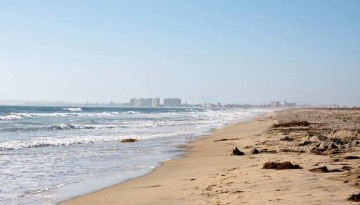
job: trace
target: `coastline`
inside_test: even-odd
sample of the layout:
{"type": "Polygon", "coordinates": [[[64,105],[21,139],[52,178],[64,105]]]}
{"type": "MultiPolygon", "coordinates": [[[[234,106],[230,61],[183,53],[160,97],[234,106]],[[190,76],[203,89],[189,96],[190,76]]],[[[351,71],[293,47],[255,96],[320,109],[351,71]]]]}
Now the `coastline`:
{"type": "MultiPolygon", "coordinates": [[[[99,192],[105,191],[130,182],[134,180],[141,180],[142,178],[151,177],[152,173],[157,171],[159,169],[164,166],[168,166],[167,164],[175,160],[180,160],[185,158],[192,157],[190,156],[192,149],[192,147],[197,146],[192,144],[202,140],[206,140],[207,138],[211,137],[221,130],[240,125],[246,123],[250,123],[250,122],[255,120],[260,119],[271,113],[275,112],[276,111],[271,111],[270,113],[266,112],[259,115],[256,115],[240,122],[225,124],[224,127],[211,129],[211,133],[195,137],[185,144],[181,145],[178,145],[177,148],[180,148],[180,154],[173,158],[169,160],[161,162],[158,163],[161,164],[148,172],[142,175],[131,178],[128,179],[107,187],[101,188],[95,191],[87,193],[64,200],[61,200],[56,203],[60,205],[65,204],[78,204],[77,200],[81,198],[89,196],[95,194],[99,192]]],[[[93,203],[89,201],[90,202],[84,202],[84,204],[93,203]]],[[[104,202],[97,202],[93,204],[102,203],[106,203],[104,202]]],[[[125,202],[120,202],[123,203],[125,202]]],[[[134,203],[129,203],[132,204],[134,203]]]]}
{"type": "Polygon", "coordinates": [[[217,130],[211,135],[202,137],[185,145],[185,152],[179,158],[164,162],[159,166],[146,175],[132,179],[110,187],[65,201],[58,203],[62,205],[73,204],[77,205],[88,204],[192,204],[236,204],[240,202],[247,204],[309,204],[313,203],[324,204],[351,204],[345,196],[351,193],[355,193],[357,189],[341,181],[333,181],[330,177],[339,173],[329,173],[330,178],[326,178],[321,174],[315,174],[307,170],[319,162],[329,163],[333,161],[329,156],[295,152],[265,153],[254,155],[249,154],[252,148],[258,148],[263,144],[262,148],[272,146],[262,143],[270,140],[269,136],[265,134],[278,120],[274,118],[275,113],[269,113],[264,116],[257,117],[250,121],[227,126],[217,130]],[[276,160],[297,162],[305,169],[299,170],[282,170],[278,171],[261,169],[264,162],[276,160]],[[246,156],[231,156],[231,152],[234,147],[238,147],[245,152],[246,156]]]}

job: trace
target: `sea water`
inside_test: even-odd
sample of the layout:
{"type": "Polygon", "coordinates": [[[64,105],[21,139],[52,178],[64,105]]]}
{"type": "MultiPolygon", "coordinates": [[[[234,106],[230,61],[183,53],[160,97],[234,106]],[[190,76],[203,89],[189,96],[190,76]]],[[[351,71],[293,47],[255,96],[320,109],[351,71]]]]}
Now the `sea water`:
{"type": "Polygon", "coordinates": [[[44,107],[0,106],[0,204],[55,204],[60,201],[98,190],[147,173],[164,161],[175,158],[183,151],[178,147],[200,136],[208,134],[214,129],[222,127],[226,124],[240,122],[269,111],[264,109],[165,108],[123,108],[75,107],[44,107]],[[134,138],[140,140],[135,143],[119,143],[124,138],[134,138]]]}

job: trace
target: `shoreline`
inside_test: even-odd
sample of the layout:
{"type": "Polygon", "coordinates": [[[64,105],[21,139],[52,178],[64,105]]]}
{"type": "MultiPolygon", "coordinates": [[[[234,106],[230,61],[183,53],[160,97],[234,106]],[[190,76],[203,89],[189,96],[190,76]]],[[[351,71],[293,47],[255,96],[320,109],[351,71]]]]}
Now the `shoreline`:
{"type": "MultiPolygon", "coordinates": [[[[153,169],[149,170],[146,174],[134,177],[135,178],[130,178],[110,186],[98,189],[98,190],[87,193],[64,200],[59,201],[55,204],[63,205],[61,204],[73,204],[76,199],[84,197],[89,196],[102,191],[116,187],[129,182],[130,181],[139,179],[150,176],[153,172],[155,172],[160,168],[164,166],[169,162],[174,160],[178,160],[189,157],[188,155],[191,154],[191,144],[192,144],[198,141],[211,137],[218,131],[232,126],[236,126],[256,120],[265,117],[271,113],[273,113],[277,111],[272,111],[270,112],[266,112],[259,115],[256,115],[247,119],[234,123],[224,124],[224,126],[220,128],[213,128],[210,132],[209,134],[206,134],[198,136],[194,136],[192,140],[182,145],[177,145],[176,148],[179,148],[181,153],[177,155],[173,158],[165,161],[159,162],[159,166],[158,166],[153,169]]],[[[76,201],[75,204],[77,203],[76,201]]]]}
{"type": "MultiPolygon", "coordinates": [[[[159,165],[152,169],[142,174],[126,179],[122,181],[116,182],[109,186],[107,186],[88,192],[84,192],[84,194],[79,195],[60,200],[57,201],[56,204],[63,204],[63,203],[75,200],[80,197],[91,195],[109,188],[123,184],[128,182],[129,181],[144,177],[146,177],[159,168],[165,165],[165,163],[169,162],[169,161],[181,159],[187,157],[187,155],[191,153],[190,152],[189,144],[193,143],[204,138],[210,137],[218,130],[224,129],[225,128],[229,126],[233,126],[249,122],[256,119],[263,117],[269,114],[269,112],[263,112],[265,113],[258,114],[247,118],[237,122],[227,123],[222,126],[224,127],[216,128],[211,128],[211,130],[209,130],[207,134],[204,134],[191,137],[191,140],[190,140],[184,144],[174,146],[180,150],[176,151],[174,151],[179,153],[172,158],[164,161],[158,162],[159,165]]],[[[274,112],[275,111],[270,111],[270,113],[274,112]]]]}
{"type": "MultiPolygon", "coordinates": [[[[73,198],[59,203],[63,205],[72,204],[78,205],[93,204],[226,204],[236,204],[240,202],[251,204],[289,204],[308,204],[312,203],[329,204],[351,204],[344,195],[354,193],[357,189],[341,182],[326,178],[321,174],[315,174],[307,171],[320,161],[328,164],[333,161],[329,156],[319,155],[313,155],[306,153],[287,152],[281,153],[266,153],[255,155],[249,154],[252,148],[261,148],[261,141],[266,142],[270,138],[264,134],[279,120],[274,118],[275,113],[269,113],[255,117],[250,121],[229,125],[216,130],[213,134],[201,137],[185,145],[184,153],[180,154],[178,158],[166,161],[146,175],[127,180],[119,184],[99,190],[95,192],[73,198]],[[278,171],[261,169],[263,163],[276,160],[289,161],[299,163],[305,169],[299,170],[284,170],[278,171]],[[239,147],[240,150],[245,152],[246,156],[231,156],[231,152],[234,147],[239,147]],[[341,192],[341,194],[332,194],[332,192],[341,192]]],[[[336,175],[337,173],[329,173],[328,176],[336,175]]],[[[263,149],[271,146],[265,145],[263,149]]]]}

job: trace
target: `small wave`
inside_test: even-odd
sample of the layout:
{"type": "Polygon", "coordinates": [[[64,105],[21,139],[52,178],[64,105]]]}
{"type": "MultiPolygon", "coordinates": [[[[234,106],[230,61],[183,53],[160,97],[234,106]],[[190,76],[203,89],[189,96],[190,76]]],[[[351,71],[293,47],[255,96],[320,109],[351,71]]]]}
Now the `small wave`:
{"type": "Polygon", "coordinates": [[[187,109],[185,109],[185,111],[193,113],[197,113],[201,111],[195,109],[189,108],[187,109]]]}
{"type": "Polygon", "coordinates": [[[128,128],[150,128],[168,126],[175,126],[175,124],[171,122],[160,122],[142,121],[138,121],[136,122],[128,123],[122,122],[124,123],[114,124],[83,124],[65,123],[59,124],[45,125],[41,125],[22,127],[10,127],[0,128],[0,132],[27,132],[38,131],[55,130],[53,131],[60,130],[83,129],[94,129],[98,130],[105,129],[128,128]]]}
{"type": "Polygon", "coordinates": [[[160,126],[174,126],[174,124],[169,122],[159,122],[143,121],[140,121],[131,123],[111,124],[63,124],[51,125],[47,128],[54,130],[59,130],[78,129],[104,129],[123,128],[152,128],[160,126]]]}
{"type": "Polygon", "coordinates": [[[48,191],[50,189],[48,188],[45,188],[41,189],[31,190],[25,191],[26,196],[27,195],[32,195],[37,194],[48,191]]]}
{"type": "Polygon", "coordinates": [[[78,116],[78,114],[72,113],[11,113],[11,114],[3,116],[0,116],[0,120],[17,120],[25,118],[40,117],[59,117],[74,116],[78,116]]]}
{"type": "Polygon", "coordinates": [[[66,184],[60,184],[55,187],[58,188],[59,188],[65,185],[66,184]]]}
{"type": "MultiPolygon", "coordinates": [[[[28,148],[54,147],[61,146],[67,146],[79,144],[105,143],[112,142],[116,142],[122,139],[129,138],[129,136],[77,136],[79,137],[58,138],[46,137],[29,140],[21,141],[16,141],[0,142],[0,151],[11,150],[16,150],[28,148]]],[[[190,131],[178,131],[180,132],[168,133],[156,134],[140,136],[130,136],[131,138],[142,139],[160,138],[165,137],[171,137],[181,135],[188,135],[194,133],[190,131]]]]}
{"type": "Polygon", "coordinates": [[[76,129],[97,129],[114,128],[118,128],[123,126],[119,125],[98,125],[84,124],[78,125],[80,124],[60,124],[58,125],[50,125],[49,128],[55,130],[59,130],[76,129]]]}
{"type": "MultiPolygon", "coordinates": [[[[12,113],[8,115],[0,116],[0,120],[8,121],[13,120],[17,120],[25,118],[44,117],[107,117],[118,116],[124,114],[124,113],[115,112],[111,112],[91,113],[79,113],[80,111],[73,112],[69,113],[12,113]]],[[[131,114],[135,114],[135,111],[134,113],[131,114]]]]}
{"type": "Polygon", "coordinates": [[[0,120],[8,121],[15,120],[23,119],[23,117],[18,115],[10,114],[11,115],[1,116],[0,115],[0,120]]]}
{"type": "Polygon", "coordinates": [[[71,129],[75,129],[76,127],[74,125],[70,124],[62,124],[58,125],[50,125],[49,128],[55,130],[62,130],[71,129]]]}
{"type": "Polygon", "coordinates": [[[73,138],[59,139],[43,138],[45,139],[41,139],[22,141],[14,141],[4,142],[0,143],[0,150],[4,151],[5,150],[15,150],[27,148],[37,148],[41,147],[58,146],[67,146],[71,145],[76,144],[95,143],[96,139],[86,138],[73,138]]]}
{"type": "Polygon", "coordinates": [[[124,112],[124,114],[138,114],[140,112],[132,111],[126,111],[128,112],[124,112]]]}
{"type": "Polygon", "coordinates": [[[63,110],[65,110],[73,112],[79,112],[84,111],[80,108],[63,108],[63,110]]]}

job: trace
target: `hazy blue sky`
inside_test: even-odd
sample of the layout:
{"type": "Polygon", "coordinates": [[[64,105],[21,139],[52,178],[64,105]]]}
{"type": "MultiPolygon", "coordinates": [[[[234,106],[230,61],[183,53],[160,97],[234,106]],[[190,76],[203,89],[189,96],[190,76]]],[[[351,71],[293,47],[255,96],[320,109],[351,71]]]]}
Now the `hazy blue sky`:
{"type": "Polygon", "coordinates": [[[63,100],[75,102],[91,101],[106,102],[111,101],[127,101],[132,97],[180,97],[188,102],[263,103],[274,99],[313,103],[336,103],[352,105],[360,105],[360,1],[356,0],[275,1],[207,0],[132,0],[126,1],[94,0],[0,0],[0,99],[53,100],[63,100]]]}

